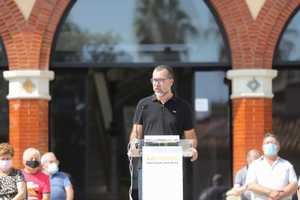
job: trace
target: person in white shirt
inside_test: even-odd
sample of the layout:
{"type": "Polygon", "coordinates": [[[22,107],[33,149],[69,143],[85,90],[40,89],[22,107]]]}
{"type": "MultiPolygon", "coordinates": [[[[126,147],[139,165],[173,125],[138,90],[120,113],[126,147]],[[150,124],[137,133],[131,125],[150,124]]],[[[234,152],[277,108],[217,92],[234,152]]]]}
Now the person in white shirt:
{"type": "Polygon", "coordinates": [[[297,195],[297,199],[300,200],[300,179],[299,177],[298,184],[297,195]]]}
{"type": "Polygon", "coordinates": [[[246,184],[245,186],[246,180],[247,172],[250,164],[254,161],[258,159],[261,155],[259,151],[255,149],[252,149],[248,151],[246,157],[247,165],[243,167],[239,170],[237,172],[234,179],[234,187],[230,190],[228,191],[226,195],[229,196],[240,196],[240,199],[243,200],[250,200],[251,198],[250,191],[247,191],[246,184]]]}
{"type": "Polygon", "coordinates": [[[291,200],[293,195],[297,189],[297,177],[294,168],[292,164],[286,160],[278,156],[278,153],[280,149],[280,145],[278,140],[276,136],[272,134],[268,133],[264,136],[262,148],[264,155],[260,158],[253,162],[249,167],[246,179],[246,188],[252,192],[251,200],[291,200]]]}

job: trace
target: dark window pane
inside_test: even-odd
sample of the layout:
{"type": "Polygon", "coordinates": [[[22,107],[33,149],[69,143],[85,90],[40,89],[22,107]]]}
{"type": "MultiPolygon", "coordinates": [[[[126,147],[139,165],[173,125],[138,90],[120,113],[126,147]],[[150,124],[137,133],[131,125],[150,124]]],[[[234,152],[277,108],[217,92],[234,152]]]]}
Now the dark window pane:
{"type": "Polygon", "coordinates": [[[300,70],[289,70],[287,71],[279,71],[278,76],[274,79],[273,84],[273,91],[274,95],[273,102],[273,131],[278,137],[281,143],[280,154],[284,158],[288,160],[293,164],[297,174],[300,174],[300,162],[299,158],[300,150],[300,109],[299,105],[300,97],[300,70]]]}
{"type": "Polygon", "coordinates": [[[0,39],[0,66],[4,66],[7,65],[7,61],[4,48],[3,43],[1,37],[0,39]]]}
{"type": "Polygon", "coordinates": [[[204,200],[215,199],[211,196],[212,192],[220,197],[216,199],[223,199],[223,196],[230,187],[232,178],[231,173],[231,152],[230,119],[229,92],[229,88],[224,82],[225,76],[225,72],[221,71],[216,71],[212,72],[197,72],[195,75],[195,99],[196,121],[197,130],[199,145],[198,143],[199,158],[194,164],[194,199],[204,200]],[[217,190],[214,190],[212,186],[215,179],[221,180],[218,184],[217,190]],[[206,89],[209,84],[210,89],[206,89]]]}
{"type": "Polygon", "coordinates": [[[300,25],[299,27],[300,21],[300,13],[298,10],[298,12],[292,19],[285,30],[280,40],[278,49],[276,51],[274,59],[276,63],[281,62],[294,61],[292,62],[298,61],[299,63],[300,59],[300,25]]]}
{"type": "Polygon", "coordinates": [[[6,97],[8,93],[8,81],[4,80],[3,76],[3,72],[1,69],[0,74],[0,113],[0,141],[3,142],[8,142],[8,101],[6,97]]]}
{"type": "Polygon", "coordinates": [[[113,0],[78,0],[75,4],[63,25],[57,41],[54,57],[54,62],[72,63],[76,62],[93,63],[128,63],[143,62],[148,63],[160,61],[173,62],[228,62],[229,55],[224,43],[222,35],[213,15],[203,1],[193,0],[174,0],[164,1],[142,0],[125,0],[121,1],[113,0]]]}
{"type": "Polygon", "coordinates": [[[64,171],[70,174],[76,193],[76,199],[84,199],[83,196],[85,189],[85,182],[84,175],[86,167],[85,165],[86,147],[85,145],[87,132],[86,129],[86,90],[87,74],[82,72],[72,73],[73,74],[61,73],[56,73],[55,80],[51,84],[51,91],[52,99],[50,103],[50,128],[51,132],[50,137],[50,148],[57,156],[60,161],[60,168],[64,171]]]}

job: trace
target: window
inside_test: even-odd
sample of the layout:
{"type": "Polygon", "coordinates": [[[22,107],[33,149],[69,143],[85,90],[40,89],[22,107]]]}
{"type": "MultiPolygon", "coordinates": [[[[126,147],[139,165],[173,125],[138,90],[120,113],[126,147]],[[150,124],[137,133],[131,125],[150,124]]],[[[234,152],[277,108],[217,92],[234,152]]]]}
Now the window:
{"type": "Polygon", "coordinates": [[[0,67],[3,66],[1,67],[7,66],[7,61],[5,51],[2,40],[1,39],[0,37],[0,67]]]}
{"type": "Polygon", "coordinates": [[[283,33],[279,43],[279,45],[274,57],[274,60],[277,65],[277,63],[290,62],[300,62],[300,25],[299,27],[300,21],[300,13],[298,10],[298,12],[292,19],[288,25],[283,33]]]}
{"type": "Polygon", "coordinates": [[[62,26],[56,42],[56,47],[53,58],[55,63],[98,63],[102,64],[109,63],[148,63],[164,61],[165,62],[180,62],[191,63],[196,62],[215,63],[220,62],[225,63],[229,63],[229,53],[225,45],[220,29],[216,22],[214,17],[204,2],[197,0],[172,0],[164,1],[142,0],[126,0],[122,1],[112,0],[78,0],[75,4],[62,26]]]}

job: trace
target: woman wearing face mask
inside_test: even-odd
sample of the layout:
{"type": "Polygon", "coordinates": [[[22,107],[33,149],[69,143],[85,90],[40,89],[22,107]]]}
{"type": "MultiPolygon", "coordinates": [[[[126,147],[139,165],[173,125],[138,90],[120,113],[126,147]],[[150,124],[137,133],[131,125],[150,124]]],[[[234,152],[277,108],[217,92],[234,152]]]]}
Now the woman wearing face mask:
{"type": "Polygon", "coordinates": [[[41,161],[42,166],[44,171],[50,176],[51,190],[51,200],[73,200],[74,196],[74,193],[72,185],[68,175],[67,175],[63,172],[59,171],[59,167],[58,166],[59,162],[56,157],[54,153],[50,152],[47,152],[42,156],[41,161]]]}
{"type": "Polygon", "coordinates": [[[37,149],[33,148],[29,148],[24,151],[23,156],[23,162],[24,168],[22,171],[26,181],[27,185],[27,192],[28,200],[50,200],[50,185],[49,176],[42,172],[40,163],[41,157],[40,153],[37,149]]]}
{"type": "Polygon", "coordinates": [[[24,200],[26,195],[26,187],[25,183],[24,178],[20,170],[17,170],[12,167],[12,158],[14,153],[13,148],[12,146],[7,143],[1,143],[0,146],[0,199],[15,200],[24,200]]]}

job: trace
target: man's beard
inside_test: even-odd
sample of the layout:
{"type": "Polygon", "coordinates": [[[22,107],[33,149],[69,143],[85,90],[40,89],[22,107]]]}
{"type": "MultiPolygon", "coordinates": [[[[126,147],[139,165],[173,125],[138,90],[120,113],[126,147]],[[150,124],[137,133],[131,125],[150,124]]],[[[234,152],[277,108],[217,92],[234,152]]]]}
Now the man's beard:
{"type": "Polygon", "coordinates": [[[159,92],[155,92],[155,95],[158,97],[162,97],[168,94],[168,92],[165,92],[161,91],[159,92]]]}

